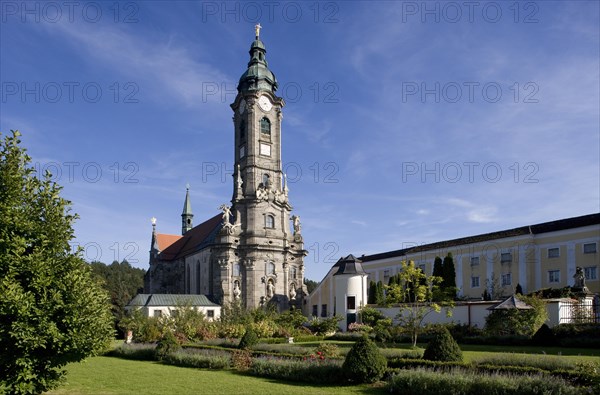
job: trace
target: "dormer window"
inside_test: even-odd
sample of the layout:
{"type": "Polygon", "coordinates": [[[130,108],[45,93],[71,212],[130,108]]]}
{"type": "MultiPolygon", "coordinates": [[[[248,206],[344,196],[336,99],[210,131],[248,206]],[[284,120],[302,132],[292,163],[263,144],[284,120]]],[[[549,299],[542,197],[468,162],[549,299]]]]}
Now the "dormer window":
{"type": "Polygon", "coordinates": [[[271,124],[268,118],[264,117],[263,117],[260,122],[260,127],[262,135],[263,134],[270,135],[271,133],[271,124]]]}

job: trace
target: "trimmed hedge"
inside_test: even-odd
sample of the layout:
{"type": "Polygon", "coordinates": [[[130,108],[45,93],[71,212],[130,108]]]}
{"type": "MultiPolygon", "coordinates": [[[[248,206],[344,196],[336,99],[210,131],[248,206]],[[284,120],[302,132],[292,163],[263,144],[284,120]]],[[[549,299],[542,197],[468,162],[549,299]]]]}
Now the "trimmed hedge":
{"type": "Polygon", "coordinates": [[[152,361],[156,360],[156,355],[155,351],[156,345],[154,344],[123,344],[118,347],[105,353],[104,355],[126,359],[144,361],[152,361]]]}
{"type": "Polygon", "coordinates": [[[475,395],[487,394],[502,395],[511,395],[518,394],[522,395],[551,394],[581,394],[581,388],[575,388],[563,380],[539,375],[526,375],[522,376],[504,375],[484,375],[459,371],[441,374],[437,372],[421,369],[407,371],[403,370],[398,372],[391,377],[388,383],[389,392],[395,394],[403,394],[410,393],[422,395],[454,394],[475,395]]]}
{"type": "Polygon", "coordinates": [[[255,376],[272,378],[281,380],[327,384],[340,384],[347,382],[342,366],[342,362],[338,360],[317,359],[295,360],[276,358],[255,358],[250,366],[249,373],[255,376]]]}
{"type": "Polygon", "coordinates": [[[387,374],[397,373],[404,370],[411,369],[425,369],[443,373],[452,371],[458,369],[476,374],[491,374],[498,373],[509,374],[518,376],[521,375],[542,374],[551,377],[560,378],[575,385],[582,386],[600,386],[600,375],[580,370],[569,370],[559,369],[551,371],[542,369],[537,367],[483,364],[478,365],[462,362],[444,362],[413,359],[394,358],[388,361],[388,365],[387,374]]]}
{"type": "Polygon", "coordinates": [[[196,368],[213,369],[226,369],[230,367],[231,361],[231,357],[229,352],[215,353],[206,353],[190,350],[188,351],[180,351],[166,355],[162,358],[161,362],[171,365],[196,368]]]}

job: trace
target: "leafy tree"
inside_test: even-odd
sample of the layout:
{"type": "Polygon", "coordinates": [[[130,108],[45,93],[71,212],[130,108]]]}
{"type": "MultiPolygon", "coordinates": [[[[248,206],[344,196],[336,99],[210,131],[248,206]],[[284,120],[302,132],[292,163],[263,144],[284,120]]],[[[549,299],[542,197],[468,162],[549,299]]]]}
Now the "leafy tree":
{"type": "Polygon", "coordinates": [[[444,258],[442,268],[443,276],[443,280],[442,285],[443,291],[449,298],[454,299],[456,298],[456,294],[458,290],[456,286],[456,274],[455,267],[452,254],[448,253],[446,257],[444,258]]]}
{"type": "Polygon", "coordinates": [[[0,142],[0,367],[0,392],[15,394],[36,394],[56,387],[65,373],[62,368],[68,363],[82,360],[103,350],[113,336],[108,296],[96,281],[78,252],[73,252],[68,242],[74,238],[72,225],[77,216],[70,213],[70,202],[60,197],[61,187],[54,183],[50,173],[37,177],[25,149],[20,146],[19,131],[14,131],[0,142]]]}
{"type": "Polygon", "coordinates": [[[385,302],[384,287],[382,281],[378,281],[376,287],[376,304],[381,305],[383,305],[385,302]]]}
{"type": "Polygon", "coordinates": [[[306,285],[308,294],[312,293],[317,287],[320,284],[316,281],[310,280],[306,278],[304,278],[304,284],[306,285]]]}
{"type": "Polygon", "coordinates": [[[496,300],[502,296],[502,288],[499,281],[497,276],[492,272],[492,276],[486,280],[486,286],[487,294],[486,296],[484,291],[484,301],[485,300],[496,300]],[[485,299],[488,295],[489,299],[485,299]]]}
{"type": "Polygon", "coordinates": [[[485,330],[492,335],[517,335],[532,336],[544,323],[548,318],[548,314],[546,308],[546,304],[544,300],[534,296],[521,296],[520,299],[527,304],[533,307],[533,309],[521,310],[517,309],[499,310],[492,311],[486,318],[485,330]]]}
{"type": "Polygon", "coordinates": [[[371,280],[369,283],[368,294],[368,298],[367,303],[370,304],[376,304],[377,296],[377,286],[375,282],[376,281],[371,280]]]}
{"type": "Polygon", "coordinates": [[[344,318],[338,315],[339,316],[335,316],[324,318],[319,318],[315,317],[310,323],[310,327],[313,332],[318,335],[325,335],[329,333],[335,332],[339,329],[338,324],[344,318]]]}
{"type": "Polygon", "coordinates": [[[433,296],[442,281],[441,277],[427,275],[421,270],[415,266],[414,262],[410,262],[402,261],[400,274],[401,284],[395,285],[388,287],[388,301],[395,303],[401,303],[400,308],[400,312],[396,317],[404,327],[408,328],[411,335],[413,346],[416,346],[418,334],[420,331],[424,320],[430,313],[435,312],[439,313],[443,307],[446,307],[446,315],[451,316],[452,301],[434,302],[433,296]]]}
{"type": "Polygon", "coordinates": [[[387,360],[381,353],[375,343],[366,336],[355,342],[346,357],[342,368],[347,374],[350,380],[360,383],[371,383],[380,379],[385,372],[387,365],[387,360]]]}
{"type": "Polygon", "coordinates": [[[444,276],[443,263],[442,259],[438,256],[436,256],[434,262],[433,270],[432,275],[436,277],[440,277],[443,278],[444,276]]]}
{"type": "Polygon", "coordinates": [[[372,327],[376,325],[378,321],[386,318],[383,313],[376,309],[371,307],[363,307],[360,311],[361,322],[372,327]]]}
{"type": "Polygon", "coordinates": [[[399,284],[400,282],[400,278],[398,274],[396,274],[390,277],[388,282],[388,286],[390,285],[399,284]]]}
{"type": "Polygon", "coordinates": [[[110,296],[112,307],[112,312],[114,317],[115,327],[119,330],[119,334],[123,336],[123,333],[117,325],[122,321],[125,316],[125,307],[130,300],[143,288],[145,270],[133,267],[125,260],[120,263],[116,261],[109,265],[96,261],[89,264],[95,276],[99,279],[110,296]]]}

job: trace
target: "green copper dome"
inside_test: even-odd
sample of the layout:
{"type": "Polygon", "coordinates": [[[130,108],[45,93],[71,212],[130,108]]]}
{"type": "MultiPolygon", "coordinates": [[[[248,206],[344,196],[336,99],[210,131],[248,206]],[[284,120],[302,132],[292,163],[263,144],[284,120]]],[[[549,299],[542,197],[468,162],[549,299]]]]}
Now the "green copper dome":
{"type": "Polygon", "coordinates": [[[244,92],[262,90],[267,90],[274,93],[278,87],[278,83],[274,74],[269,70],[266,58],[266,50],[262,41],[257,36],[252,44],[249,52],[250,54],[250,60],[248,64],[248,68],[240,78],[238,86],[238,92],[244,92]]]}

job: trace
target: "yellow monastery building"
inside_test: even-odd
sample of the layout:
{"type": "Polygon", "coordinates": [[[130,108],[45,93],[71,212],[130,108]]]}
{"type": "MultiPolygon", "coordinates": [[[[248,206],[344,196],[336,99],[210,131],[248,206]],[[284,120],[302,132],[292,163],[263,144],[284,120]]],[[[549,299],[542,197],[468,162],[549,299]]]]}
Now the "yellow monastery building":
{"type": "MultiPolygon", "coordinates": [[[[360,257],[362,268],[368,277],[368,281],[381,281],[387,285],[389,278],[400,271],[400,261],[412,261],[426,273],[431,275],[436,256],[443,257],[449,253],[453,254],[456,273],[456,281],[460,297],[473,300],[480,300],[485,289],[499,296],[508,296],[514,293],[516,286],[520,284],[524,293],[546,288],[560,288],[573,285],[576,268],[581,267],[585,275],[585,284],[591,293],[600,293],[600,257],[598,249],[600,242],[600,214],[591,214],[462,238],[444,241],[360,257]]],[[[339,261],[332,267],[316,289],[308,296],[305,308],[309,315],[326,317],[335,314],[336,294],[334,276],[340,269],[339,261]]],[[[357,308],[367,303],[364,295],[357,295],[357,308]]]]}

